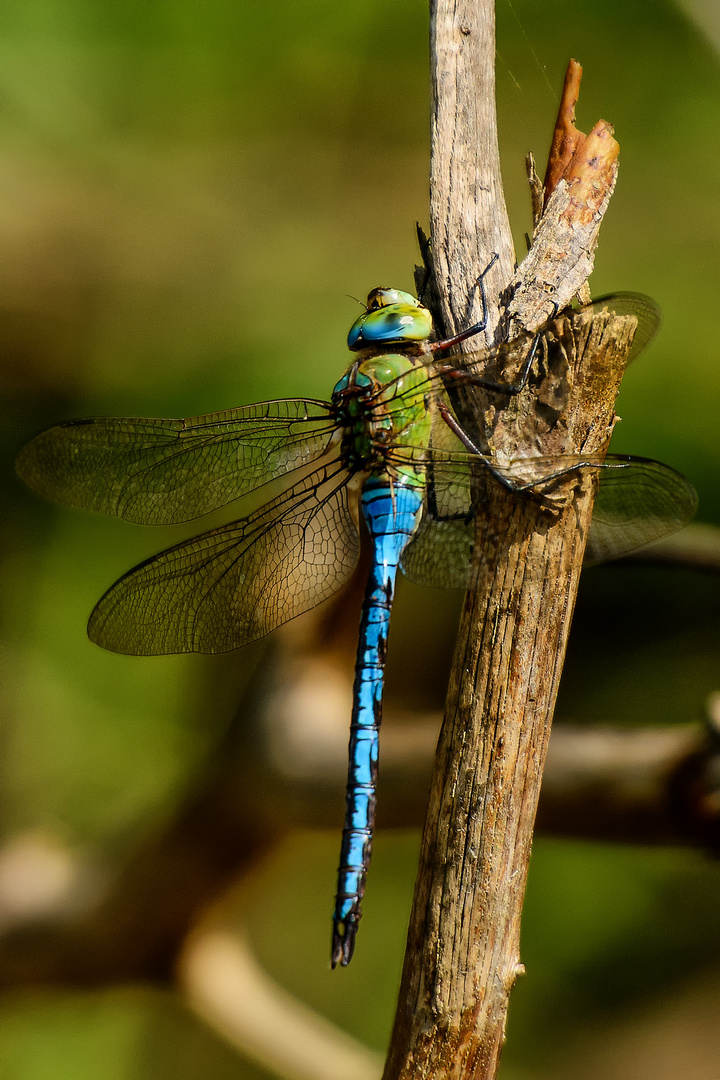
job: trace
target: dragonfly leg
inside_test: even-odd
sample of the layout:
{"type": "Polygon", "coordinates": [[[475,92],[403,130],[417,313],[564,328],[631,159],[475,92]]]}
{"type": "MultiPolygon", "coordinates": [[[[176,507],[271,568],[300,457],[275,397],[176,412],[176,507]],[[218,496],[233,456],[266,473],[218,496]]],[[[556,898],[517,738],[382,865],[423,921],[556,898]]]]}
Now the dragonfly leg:
{"type": "MultiPolygon", "coordinates": [[[[567,476],[583,468],[626,469],[630,463],[619,463],[615,462],[611,463],[579,460],[573,464],[541,478],[518,485],[513,485],[513,490],[519,493],[526,492],[532,492],[541,485],[549,483],[567,476]]],[[[542,498],[540,492],[535,492],[538,496],[542,498]]]]}
{"type": "Polygon", "coordinates": [[[458,422],[447,405],[442,401],[438,401],[437,406],[439,413],[446,424],[466,448],[472,453],[482,458],[482,454],[458,422]]]}
{"type": "Polygon", "coordinates": [[[437,407],[443,420],[464,446],[478,458],[478,463],[490,473],[498,483],[512,493],[517,493],[525,488],[520,488],[497,471],[472,441],[453,415],[451,411],[444,402],[439,401],[437,407]]]}
{"type": "Polygon", "coordinates": [[[420,252],[424,267],[424,274],[421,287],[418,293],[418,299],[420,303],[424,303],[424,297],[429,284],[432,271],[431,258],[431,243],[430,238],[426,236],[419,223],[416,222],[416,231],[420,252]]]}
{"type": "Polygon", "coordinates": [[[531,369],[536,356],[540,341],[544,340],[541,331],[534,336],[531,346],[525,359],[518,380],[514,383],[505,383],[490,379],[484,376],[460,369],[449,367],[445,370],[440,369],[439,374],[448,380],[452,380],[456,385],[467,385],[478,386],[490,391],[504,394],[508,396],[517,396],[526,386],[531,369]]]}
{"type": "Polygon", "coordinates": [[[535,480],[519,483],[508,478],[495,468],[492,464],[480,451],[458,422],[445,402],[439,401],[437,407],[443,420],[467,450],[477,456],[479,464],[489,472],[500,485],[514,494],[529,493],[536,495],[541,501],[545,497],[536,489],[540,486],[562,478],[582,468],[626,468],[626,463],[606,463],[595,461],[578,461],[569,466],[535,480]]]}
{"type": "Polygon", "coordinates": [[[478,278],[478,284],[480,291],[483,314],[481,320],[458,334],[446,339],[429,344],[429,351],[433,353],[446,350],[454,346],[460,342],[485,330],[488,318],[488,305],[484,279],[497,261],[499,257],[497,253],[493,253],[490,261],[478,278]]]}

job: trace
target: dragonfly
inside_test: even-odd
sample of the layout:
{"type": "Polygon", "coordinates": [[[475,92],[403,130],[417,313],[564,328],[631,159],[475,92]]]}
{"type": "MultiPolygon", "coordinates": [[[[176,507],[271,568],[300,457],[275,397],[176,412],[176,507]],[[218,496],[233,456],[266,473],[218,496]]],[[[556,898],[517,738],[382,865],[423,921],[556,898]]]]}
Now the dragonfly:
{"type": "Polygon", "coordinates": [[[457,420],[447,388],[475,386],[505,402],[527,390],[532,366],[565,318],[573,328],[603,310],[633,317],[637,322],[632,349],[636,354],[657,329],[658,313],[652,301],[635,294],[617,294],[560,314],[534,334],[523,333],[512,342],[467,354],[455,351],[456,345],[486,328],[488,308],[481,275],[482,319],[454,337],[434,341],[431,312],[411,294],[391,288],[374,289],[348,334],[351,361],[327,401],[311,399],[274,400],[187,419],[96,418],[66,421],[37,435],[19,454],[17,472],[35,492],[68,506],[151,525],[178,524],[206,515],[268,485],[271,496],[252,513],[171,547],[137,565],[113,584],[96,605],[87,624],[90,638],[105,649],[127,654],[222,653],[260,638],[334,594],[349,579],[359,557],[359,515],[364,519],[370,547],[370,568],[362,607],[351,716],[346,809],[333,920],[331,965],[347,966],[353,955],[372,848],[384,672],[390,616],[398,568],[417,583],[434,586],[464,586],[471,572],[475,516],[486,513],[498,485],[524,498],[538,497],[560,479],[594,470],[600,481],[586,549],[587,563],[617,557],[682,527],[693,516],[697,496],[687,480],[668,466],[641,458],[564,456],[503,461],[480,453],[457,420]],[[514,381],[489,378],[497,370],[519,372],[514,381]]]}

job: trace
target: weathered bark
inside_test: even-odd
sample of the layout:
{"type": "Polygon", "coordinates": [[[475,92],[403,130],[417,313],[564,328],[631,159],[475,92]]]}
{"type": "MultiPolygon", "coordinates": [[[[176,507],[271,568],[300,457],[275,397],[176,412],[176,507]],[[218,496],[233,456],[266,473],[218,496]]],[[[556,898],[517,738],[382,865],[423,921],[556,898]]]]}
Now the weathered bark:
{"type": "MultiPolygon", "coordinates": [[[[476,585],[466,596],[426,821],[398,1007],[384,1080],[439,1077],[493,1078],[497,1071],[511,987],[522,969],[519,956],[520,919],[541,777],[597,480],[588,474],[570,478],[557,487],[551,504],[496,489],[488,515],[478,518],[475,546],[476,585]]],[[[435,100],[434,107],[431,212],[435,288],[448,331],[468,323],[467,289],[488,262],[491,250],[500,253],[497,275],[487,282],[492,305],[492,283],[507,282],[509,234],[499,181],[492,69],[494,58],[492,2],[436,2],[431,23],[435,100]]],[[[605,314],[574,335],[561,319],[537,373],[533,393],[520,395],[507,409],[493,394],[466,395],[461,420],[472,410],[473,434],[483,445],[506,457],[605,452],[614,424],[614,403],[636,321],[605,314]],[[554,420],[547,421],[547,402],[553,401],[554,420]]],[[[494,321],[514,333],[517,322],[532,330],[576,294],[590,272],[599,225],[615,183],[617,146],[602,122],[587,139],[579,138],[556,178],[530,252],[513,277],[509,319],[494,321]]],[[[567,124],[568,109],[561,108],[559,123],[567,124]]]]}
{"type": "MultiPolygon", "coordinates": [[[[485,282],[489,298],[497,301],[502,283],[508,282],[514,270],[514,249],[502,190],[495,106],[494,69],[495,28],[493,0],[462,0],[455,4],[442,0],[431,2],[432,145],[430,184],[430,218],[434,279],[441,323],[450,334],[473,324],[481,315],[479,291],[472,286],[495,252],[499,259],[485,282]]],[[[491,304],[486,343],[492,343],[499,316],[497,304],[491,304]]]]}

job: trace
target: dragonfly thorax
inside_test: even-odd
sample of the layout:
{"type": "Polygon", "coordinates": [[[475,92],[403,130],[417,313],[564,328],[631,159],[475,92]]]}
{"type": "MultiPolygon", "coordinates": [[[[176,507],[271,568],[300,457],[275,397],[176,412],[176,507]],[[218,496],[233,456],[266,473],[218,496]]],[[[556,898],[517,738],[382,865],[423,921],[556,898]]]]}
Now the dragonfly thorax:
{"type": "Polygon", "coordinates": [[[422,474],[431,421],[429,406],[431,387],[427,370],[419,358],[398,353],[388,353],[364,358],[355,362],[333,390],[332,403],[337,424],[342,430],[342,452],[346,466],[353,472],[371,473],[394,468],[399,474],[406,475],[405,462],[412,462],[407,479],[411,480],[422,474]],[[411,448],[417,448],[416,455],[411,448]]]}
{"type": "Polygon", "coordinates": [[[432,332],[432,318],[428,309],[409,293],[389,288],[376,288],[369,293],[365,311],[354,323],[348,335],[348,347],[354,351],[372,347],[426,341],[432,332]]]}

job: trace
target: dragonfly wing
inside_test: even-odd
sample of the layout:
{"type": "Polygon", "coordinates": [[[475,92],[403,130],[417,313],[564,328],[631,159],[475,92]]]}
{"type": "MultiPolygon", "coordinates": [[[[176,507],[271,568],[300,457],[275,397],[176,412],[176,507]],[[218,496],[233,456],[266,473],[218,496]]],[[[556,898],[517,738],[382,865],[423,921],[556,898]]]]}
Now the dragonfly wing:
{"type": "Polygon", "coordinates": [[[592,565],[623,556],[651,542],[677,531],[690,521],[697,507],[697,494],[687,479],[668,466],[646,459],[609,457],[609,464],[627,462],[627,467],[602,469],[600,484],[594,507],[585,555],[585,565],[592,565]]]}
{"type": "Polygon", "coordinates": [[[210,531],[164,551],[131,570],[110,588],[91,613],[87,632],[93,641],[112,651],[136,655],[151,655],[190,652],[218,653],[234,649],[259,638],[331,595],[347,580],[357,561],[358,535],[348,503],[347,472],[338,468],[317,470],[246,519],[210,531]]]}
{"type": "Polygon", "coordinates": [[[607,311],[619,316],[630,316],[636,319],[637,323],[628,357],[628,363],[633,361],[652,341],[660,328],[661,316],[659,307],[651,298],[643,294],[627,292],[619,292],[601,297],[589,304],[576,309],[571,309],[567,314],[575,320],[607,311]]]}
{"type": "Polygon", "coordinates": [[[488,480],[481,462],[485,460],[456,447],[461,445],[447,428],[448,438],[443,433],[441,425],[433,429],[433,452],[426,467],[426,487],[424,512],[417,530],[401,557],[401,568],[409,579],[419,584],[431,587],[465,588],[468,584],[474,543],[476,516],[484,512],[489,494],[487,488],[488,480]]]}
{"type": "Polygon", "coordinates": [[[412,582],[429,587],[465,588],[469,581],[475,533],[474,519],[438,519],[425,513],[413,538],[404,550],[401,560],[401,566],[404,573],[412,582]]]}
{"type": "Polygon", "coordinates": [[[290,399],[257,404],[183,420],[104,418],[69,421],[42,432],[22,449],[16,465],[20,477],[38,493],[72,507],[113,515],[143,524],[171,524],[196,518],[226,504],[287,472],[309,463],[324,451],[335,428],[327,404],[319,401],[290,399]]]}
{"type": "Polygon", "coordinates": [[[447,456],[447,460],[434,460],[429,464],[425,512],[417,532],[403,554],[402,567],[408,578],[426,586],[466,587],[475,536],[475,517],[485,512],[499,483],[516,485],[518,498],[531,497],[533,493],[547,495],[558,481],[583,468],[598,470],[600,481],[583,562],[588,566],[620,557],[681,528],[694,516],[698,498],[690,482],[672,468],[651,460],[610,455],[604,458],[575,456],[527,459],[502,464],[458,452],[447,456]]]}

